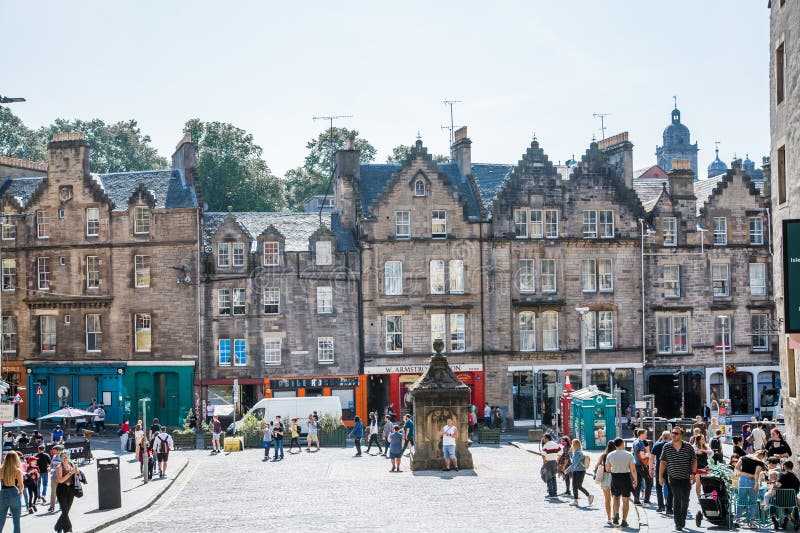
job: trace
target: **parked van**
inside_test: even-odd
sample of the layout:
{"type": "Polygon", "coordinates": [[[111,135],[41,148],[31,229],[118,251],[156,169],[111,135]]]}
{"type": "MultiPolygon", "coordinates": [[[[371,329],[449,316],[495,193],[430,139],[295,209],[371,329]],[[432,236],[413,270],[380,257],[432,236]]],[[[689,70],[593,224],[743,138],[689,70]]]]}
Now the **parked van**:
{"type": "MultiPolygon", "coordinates": [[[[269,398],[265,398],[256,403],[247,413],[253,413],[259,420],[274,421],[276,416],[281,416],[283,424],[288,427],[292,418],[298,418],[298,424],[303,434],[307,433],[307,424],[308,416],[315,411],[321,419],[325,414],[341,420],[342,410],[340,399],[335,396],[319,396],[313,397],[269,398]]],[[[236,429],[240,426],[241,421],[236,421],[236,429]]],[[[233,428],[229,427],[227,433],[232,434],[233,428]]]]}

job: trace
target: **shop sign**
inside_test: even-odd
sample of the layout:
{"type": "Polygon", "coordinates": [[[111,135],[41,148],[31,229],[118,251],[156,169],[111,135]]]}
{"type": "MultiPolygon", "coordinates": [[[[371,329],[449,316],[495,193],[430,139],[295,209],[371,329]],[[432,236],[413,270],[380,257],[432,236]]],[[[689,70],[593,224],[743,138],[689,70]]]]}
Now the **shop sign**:
{"type": "Polygon", "coordinates": [[[785,333],[800,333],[800,220],[783,220],[784,283],[785,321],[785,333]]]}
{"type": "MultiPolygon", "coordinates": [[[[365,374],[423,374],[429,367],[428,363],[420,365],[395,365],[375,366],[365,367],[365,374]]],[[[450,363],[451,370],[455,372],[481,372],[483,369],[481,364],[470,364],[450,363]]]]}
{"type": "Polygon", "coordinates": [[[335,377],[333,378],[310,378],[288,379],[270,379],[270,388],[275,389],[315,388],[330,387],[357,387],[359,384],[358,377],[335,377]]]}

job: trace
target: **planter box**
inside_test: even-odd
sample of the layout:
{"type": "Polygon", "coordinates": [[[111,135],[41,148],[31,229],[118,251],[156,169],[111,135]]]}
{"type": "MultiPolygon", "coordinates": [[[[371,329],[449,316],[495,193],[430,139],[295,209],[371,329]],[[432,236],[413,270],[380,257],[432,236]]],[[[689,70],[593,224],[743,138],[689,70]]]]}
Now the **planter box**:
{"type": "Polygon", "coordinates": [[[194,433],[182,434],[184,433],[173,433],[172,437],[175,445],[176,449],[185,448],[189,448],[194,449],[196,446],[196,434],[194,433]]]}
{"type": "Polygon", "coordinates": [[[478,443],[489,443],[500,444],[500,434],[501,432],[499,428],[495,429],[488,429],[481,427],[478,432],[478,443]]]}
{"type": "Polygon", "coordinates": [[[207,449],[211,448],[212,437],[212,433],[203,433],[203,449],[207,449]]]}
{"type": "Polygon", "coordinates": [[[246,448],[262,448],[263,446],[262,435],[244,435],[244,443],[246,448]]]}
{"type": "Polygon", "coordinates": [[[331,431],[320,429],[318,434],[321,447],[346,447],[347,428],[343,427],[331,431]]]}

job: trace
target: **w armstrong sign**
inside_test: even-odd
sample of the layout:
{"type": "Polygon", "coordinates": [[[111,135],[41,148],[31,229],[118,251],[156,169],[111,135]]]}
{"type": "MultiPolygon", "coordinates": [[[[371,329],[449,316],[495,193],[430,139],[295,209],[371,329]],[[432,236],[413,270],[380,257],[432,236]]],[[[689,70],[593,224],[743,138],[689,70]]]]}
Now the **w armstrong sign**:
{"type": "Polygon", "coordinates": [[[785,333],[800,333],[800,220],[784,220],[783,225],[784,282],[785,320],[785,333]]]}

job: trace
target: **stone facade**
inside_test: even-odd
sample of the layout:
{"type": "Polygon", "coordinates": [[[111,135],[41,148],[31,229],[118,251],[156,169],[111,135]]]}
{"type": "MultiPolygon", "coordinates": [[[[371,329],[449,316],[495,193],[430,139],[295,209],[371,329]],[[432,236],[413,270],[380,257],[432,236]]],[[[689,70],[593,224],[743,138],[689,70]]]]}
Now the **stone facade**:
{"type": "Polygon", "coordinates": [[[6,178],[0,191],[3,212],[8,216],[2,240],[3,262],[4,369],[19,372],[23,366],[27,371],[28,413],[32,418],[65,404],[86,408],[93,399],[106,402],[109,423],[137,415],[137,398],[148,395],[154,400],[149,413],[155,409],[167,423],[177,424],[191,406],[191,393],[179,393],[179,387],[190,390],[192,370],[198,351],[197,286],[199,211],[193,184],[185,179],[183,169],[137,173],[97,175],[88,173],[88,144],[80,134],[56,135],[49,146],[49,166],[42,177],[6,178]],[[146,374],[149,366],[188,367],[188,374],[181,371],[146,374]],[[34,402],[36,387],[41,386],[43,395],[34,402]],[[125,377],[126,373],[137,376],[134,385],[125,377]]]}
{"type": "Polygon", "coordinates": [[[798,72],[798,67],[794,62],[800,43],[795,33],[800,27],[800,7],[797,3],[773,0],[769,2],[770,16],[770,90],[771,154],[770,177],[773,217],[774,285],[777,319],[779,323],[778,342],[781,363],[782,393],[789,440],[792,446],[797,446],[800,441],[800,403],[797,392],[797,355],[800,350],[800,333],[786,335],[784,274],[783,221],[800,219],[800,173],[800,143],[797,136],[800,119],[793,111],[800,100],[800,88],[793,82],[798,72]]]}
{"type": "MultiPolygon", "coordinates": [[[[282,387],[278,383],[285,378],[355,376],[359,374],[358,283],[359,261],[351,235],[339,230],[338,216],[299,213],[206,213],[204,217],[205,237],[202,288],[203,344],[201,398],[225,397],[231,392],[234,379],[238,379],[242,393],[241,405],[245,408],[282,387]]],[[[298,387],[285,387],[295,394],[298,387]]]]}
{"type": "Polygon", "coordinates": [[[695,181],[688,160],[675,160],[667,180],[638,180],[636,185],[648,211],[648,232],[644,240],[645,314],[647,389],[658,392],[655,403],[664,417],[679,416],[682,396],[686,414],[692,416],[700,412],[703,404],[723,399],[722,360],[723,343],[728,367],[728,389],[734,415],[747,419],[753,412],[768,416],[774,414],[774,390],[778,385],[776,349],[773,344],[774,310],[771,287],[771,260],[769,250],[769,202],[739,166],[710,180],[695,181]],[[683,369],[679,388],[673,388],[673,372],[683,369]]]}

